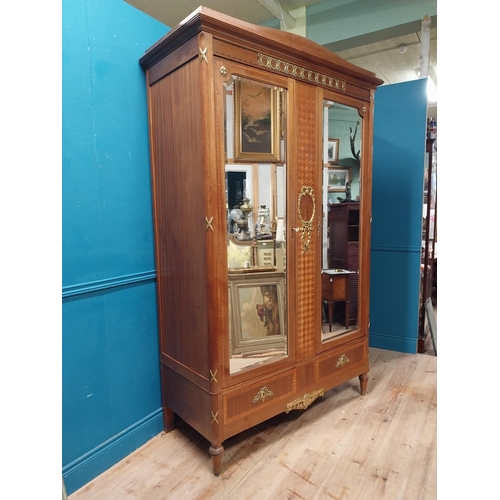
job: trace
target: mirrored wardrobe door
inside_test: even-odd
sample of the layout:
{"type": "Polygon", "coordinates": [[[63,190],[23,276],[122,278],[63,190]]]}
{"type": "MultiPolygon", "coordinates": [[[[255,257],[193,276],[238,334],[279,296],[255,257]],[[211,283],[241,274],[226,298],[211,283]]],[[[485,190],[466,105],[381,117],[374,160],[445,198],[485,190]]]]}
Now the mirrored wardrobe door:
{"type": "Polygon", "coordinates": [[[362,120],[358,108],[326,99],[323,102],[323,133],[322,220],[321,275],[321,304],[322,324],[321,338],[324,343],[359,330],[358,302],[360,231],[361,169],[362,120]]]}
{"type": "Polygon", "coordinates": [[[286,88],[269,84],[269,77],[260,81],[253,77],[229,73],[224,80],[223,87],[225,106],[224,119],[225,143],[225,184],[227,263],[229,323],[229,371],[232,376],[288,357],[287,314],[286,303],[287,291],[286,246],[286,209],[285,118],[286,88]]]}

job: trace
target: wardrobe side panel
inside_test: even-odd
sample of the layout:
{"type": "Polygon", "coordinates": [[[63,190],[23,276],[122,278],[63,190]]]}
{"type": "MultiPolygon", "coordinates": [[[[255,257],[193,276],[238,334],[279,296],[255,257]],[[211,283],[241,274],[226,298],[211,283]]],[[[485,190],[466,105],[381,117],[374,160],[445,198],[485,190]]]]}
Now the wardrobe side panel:
{"type": "Polygon", "coordinates": [[[201,101],[199,79],[199,60],[193,59],[150,86],[150,115],[154,211],[155,219],[157,280],[161,350],[161,359],[172,367],[172,360],[204,377],[208,372],[208,331],[206,247],[206,227],[204,215],[204,182],[202,158],[202,137],[200,119],[201,101]]]}

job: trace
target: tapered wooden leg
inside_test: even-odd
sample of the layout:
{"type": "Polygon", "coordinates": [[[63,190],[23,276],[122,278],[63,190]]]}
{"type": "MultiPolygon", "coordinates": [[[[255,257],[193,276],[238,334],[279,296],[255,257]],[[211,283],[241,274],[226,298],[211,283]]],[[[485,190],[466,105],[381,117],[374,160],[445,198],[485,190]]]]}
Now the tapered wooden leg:
{"type": "Polygon", "coordinates": [[[361,395],[365,395],[367,391],[367,383],[369,378],[368,373],[364,373],[359,376],[360,383],[360,387],[361,395]]]}
{"type": "Polygon", "coordinates": [[[214,445],[210,446],[209,451],[212,458],[213,471],[215,476],[219,476],[219,475],[221,471],[221,466],[224,449],[222,445],[218,444],[219,445],[214,445]]]}
{"type": "Polygon", "coordinates": [[[165,406],[163,406],[163,416],[164,428],[165,432],[168,432],[174,429],[174,414],[172,410],[165,406]]]}
{"type": "Polygon", "coordinates": [[[329,328],[329,332],[331,332],[332,324],[332,320],[334,313],[334,306],[333,302],[328,302],[328,310],[329,328]]]}

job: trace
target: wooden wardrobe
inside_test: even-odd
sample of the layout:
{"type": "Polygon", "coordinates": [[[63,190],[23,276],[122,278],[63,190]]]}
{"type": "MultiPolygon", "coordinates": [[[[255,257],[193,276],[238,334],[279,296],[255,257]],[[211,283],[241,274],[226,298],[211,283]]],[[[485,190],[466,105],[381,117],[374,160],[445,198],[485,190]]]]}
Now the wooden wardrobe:
{"type": "Polygon", "coordinates": [[[304,410],[331,388],[359,376],[361,395],[367,391],[368,371],[369,278],[373,96],[381,80],[301,36],[244,22],[201,6],[147,51],[139,63],[146,72],[154,223],[161,378],[165,430],[174,429],[174,413],[209,440],[214,474],[221,473],[224,440],[283,411],[304,410]],[[321,274],[327,263],[328,174],[333,167],[325,161],[327,138],[347,133],[345,126],[360,122],[359,148],[359,257],[356,324],[329,330],[322,308],[321,274]]]}

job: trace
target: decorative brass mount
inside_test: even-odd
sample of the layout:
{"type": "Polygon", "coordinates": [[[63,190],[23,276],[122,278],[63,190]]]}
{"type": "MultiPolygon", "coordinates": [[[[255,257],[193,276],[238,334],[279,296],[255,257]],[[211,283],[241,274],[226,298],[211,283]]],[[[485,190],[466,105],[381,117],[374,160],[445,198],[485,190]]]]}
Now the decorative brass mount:
{"type": "Polygon", "coordinates": [[[342,354],[339,358],[335,366],[336,368],[341,367],[350,362],[350,359],[344,354],[342,354]]]}
{"type": "Polygon", "coordinates": [[[201,47],[199,47],[200,57],[200,62],[204,60],[208,65],[208,60],[206,56],[207,49],[208,47],[203,48],[205,49],[201,49],[201,47]]]}
{"type": "Polygon", "coordinates": [[[299,409],[304,410],[308,408],[316,399],[324,395],[324,389],[322,388],[318,390],[300,397],[289,403],[287,403],[287,407],[284,413],[288,413],[292,410],[299,409]]]}
{"type": "Polygon", "coordinates": [[[258,55],[258,64],[263,67],[309,81],[331,88],[345,92],[346,90],[346,82],[342,80],[305,68],[296,65],[267,55],[260,53],[258,55]]]}
{"type": "Polygon", "coordinates": [[[252,404],[254,404],[260,400],[261,400],[263,403],[266,397],[274,395],[275,394],[265,386],[261,388],[252,400],[252,404]]]}
{"type": "Polygon", "coordinates": [[[312,186],[302,186],[301,191],[298,197],[298,214],[302,227],[298,228],[292,228],[295,232],[302,231],[301,239],[303,244],[303,253],[310,251],[311,234],[313,227],[313,223],[316,211],[315,198],[312,186]],[[301,210],[301,201],[302,197],[307,195],[310,196],[312,200],[313,206],[313,211],[310,219],[306,222],[303,218],[301,210]]]}

